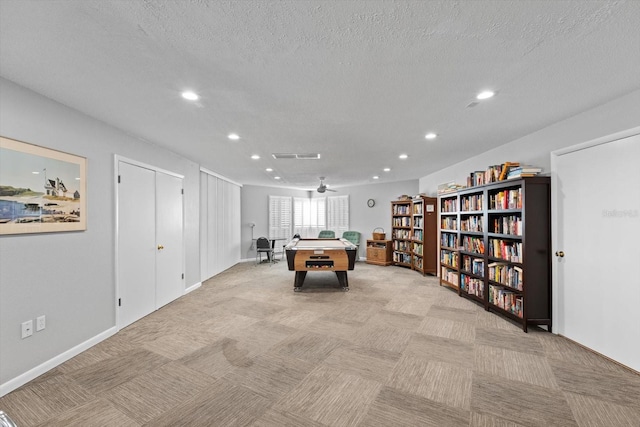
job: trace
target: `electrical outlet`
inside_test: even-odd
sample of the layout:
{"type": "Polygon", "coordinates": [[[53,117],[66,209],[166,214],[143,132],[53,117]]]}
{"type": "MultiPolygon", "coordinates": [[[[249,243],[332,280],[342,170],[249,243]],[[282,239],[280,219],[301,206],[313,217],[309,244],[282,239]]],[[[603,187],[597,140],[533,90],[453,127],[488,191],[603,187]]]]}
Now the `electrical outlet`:
{"type": "Polygon", "coordinates": [[[22,333],[21,335],[22,339],[26,338],[32,335],[33,333],[33,320],[30,320],[26,321],[21,324],[22,328],[21,329],[22,333]]]}
{"type": "Polygon", "coordinates": [[[46,328],[46,319],[45,315],[43,315],[36,318],[36,331],[40,331],[46,328]]]}

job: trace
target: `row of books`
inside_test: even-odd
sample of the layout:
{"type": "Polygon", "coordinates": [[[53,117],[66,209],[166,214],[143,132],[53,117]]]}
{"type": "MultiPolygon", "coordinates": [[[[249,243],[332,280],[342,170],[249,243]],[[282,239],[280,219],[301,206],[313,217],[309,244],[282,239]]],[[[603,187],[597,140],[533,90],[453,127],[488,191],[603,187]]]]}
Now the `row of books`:
{"type": "Polygon", "coordinates": [[[424,234],[423,230],[414,230],[414,232],[413,239],[416,240],[422,241],[424,240],[423,238],[424,234]]]}
{"type": "Polygon", "coordinates": [[[500,191],[489,196],[489,209],[495,210],[514,209],[522,209],[522,189],[520,188],[500,191]]]}
{"type": "Polygon", "coordinates": [[[394,217],[392,222],[394,227],[411,227],[411,218],[409,217],[394,217]]]}
{"type": "Polygon", "coordinates": [[[475,237],[469,236],[463,236],[463,250],[468,252],[472,252],[480,254],[484,254],[484,242],[482,238],[475,237]]]}
{"type": "Polygon", "coordinates": [[[483,230],[483,220],[482,216],[479,216],[471,216],[467,217],[460,222],[460,227],[461,231],[465,231],[482,232],[483,230]]]}
{"type": "Polygon", "coordinates": [[[522,220],[520,216],[512,215],[509,216],[497,217],[493,219],[493,232],[500,234],[507,234],[517,236],[522,236],[522,220]]]}
{"type": "Polygon", "coordinates": [[[464,255],[462,259],[462,269],[472,273],[479,276],[484,276],[484,259],[475,258],[467,255],[464,255]]]}
{"type": "Polygon", "coordinates": [[[455,199],[442,199],[441,202],[441,212],[456,212],[457,210],[457,200],[455,199]]]}
{"type": "Polygon", "coordinates": [[[483,209],[483,204],[484,196],[485,195],[481,194],[476,195],[462,196],[460,200],[460,205],[461,203],[460,210],[463,211],[477,211],[483,209]]]}
{"type": "Polygon", "coordinates": [[[443,232],[441,235],[441,246],[444,247],[457,248],[458,246],[458,238],[457,234],[445,233],[443,232]]]}
{"type": "Polygon", "coordinates": [[[413,207],[413,214],[415,215],[419,215],[423,214],[423,203],[418,202],[414,202],[413,207]]]}
{"type": "Polygon", "coordinates": [[[413,243],[413,252],[414,254],[422,256],[423,254],[423,245],[420,243],[413,243]]]}
{"type": "Polygon", "coordinates": [[[489,300],[489,303],[493,304],[521,318],[523,317],[523,297],[520,295],[501,287],[492,285],[490,283],[488,296],[489,300]]]}
{"type": "Polygon", "coordinates": [[[441,279],[449,283],[457,285],[458,283],[458,279],[459,277],[457,271],[452,270],[442,266],[441,269],[441,279]]]}
{"type": "Polygon", "coordinates": [[[490,280],[521,291],[523,290],[523,270],[517,266],[512,266],[501,263],[492,263],[488,265],[488,276],[490,280]]]}
{"type": "Polygon", "coordinates": [[[423,259],[421,258],[413,258],[414,266],[416,269],[422,270],[423,266],[423,259]]]}
{"type": "Polygon", "coordinates": [[[457,268],[458,264],[458,257],[456,252],[454,252],[446,250],[441,250],[440,253],[440,260],[441,264],[444,264],[452,267],[457,268]]]}
{"type": "Polygon", "coordinates": [[[393,238],[396,239],[411,239],[411,230],[407,230],[397,229],[393,231],[393,238]]]}
{"type": "Polygon", "coordinates": [[[450,230],[457,230],[457,219],[454,217],[441,217],[441,229],[450,230]]]}
{"type": "Polygon", "coordinates": [[[532,166],[524,165],[510,168],[508,173],[506,179],[513,179],[527,177],[532,177],[538,175],[543,169],[538,167],[532,166]]]}
{"type": "Polygon", "coordinates": [[[393,243],[393,249],[397,251],[409,252],[409,242],[403,241],[394,240],[393,243]]]}
{"type": "Polygon", "coordinates": [[[484,295],[484,281],[464,274],[460,274],[461,281],[460,285],[463,290],[469,294],[479,296],[481,299],[484,295]]]}
{"type": "Polygon", "coordinates": [[[472,171],[467,179],[467,186],[469,187],[487,184],[489,183],[501,181],[507,179],[508,174],[512,168],[515,168],[520,166],[519,162],[506,162],[502,164],[488,166],[485,171],[472,171]]]}
{"type": "Polygon", "coordinates": [[[393,214],[396,215],[410,215],[410,205],[393,205],[393,214]]]}
{"type": "Polygon", "coordinates": [[[422,228],[423,226],[423,218],[421,217],[414,217],[414,224],[413,226],[417,228],[422,228]]]}
{"type": "Polygon", "coordinates": [[[397,252],[393,252],[393,261],[397,263],[411,264],[412,260],[412,256],[409,254],[397,252]]]}
{"type": "Polygon", "coordinates": [[[522,263],[522,242],[511,242],[500,239],[489,239],[489,256],[506,260],[508,261],[522,263]]]}

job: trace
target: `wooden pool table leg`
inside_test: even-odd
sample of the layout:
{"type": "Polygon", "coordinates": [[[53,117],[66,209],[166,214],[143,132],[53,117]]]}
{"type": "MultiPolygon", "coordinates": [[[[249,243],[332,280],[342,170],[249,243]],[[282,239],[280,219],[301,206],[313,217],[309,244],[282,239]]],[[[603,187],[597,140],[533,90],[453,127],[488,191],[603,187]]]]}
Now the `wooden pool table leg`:
{"type": "Polygon", "coordinates": [[[294,291],[297,292],[301,291],[301,288],[306,276],[307,272],[308,271],[296,271],[295,276],[294,287],[294,291]]]}
{"type": "Polygon", "coordinates": [[[336,274],[343,291],[348,291],[349,289],[347,273],[346,271],[335,271],[336,274]]]}

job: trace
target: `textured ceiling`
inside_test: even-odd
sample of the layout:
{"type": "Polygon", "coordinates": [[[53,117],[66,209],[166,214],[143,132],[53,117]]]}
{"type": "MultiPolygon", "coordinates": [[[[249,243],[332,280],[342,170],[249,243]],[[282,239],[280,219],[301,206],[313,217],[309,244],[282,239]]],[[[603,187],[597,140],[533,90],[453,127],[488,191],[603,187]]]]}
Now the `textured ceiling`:
{"type": "Polygon", "coordinates": [[[108,1],[34,1],[0,0],[0,75],[8,79],[152,143],[169,148],[207,168],[244,184],[315,188],[321,175],[334,187],[375,182],[371,176],[380,175],[380,182],[414,179],[503,144],[640,88],[640,1],[201,1],[108,1]],[[270,153],[309,153],[320,152],[321,160],[273,160],[270,153]],[[488,88],[499,91],[496,97],[468,109],[478,91],[488,88]],[[187,88],[199,93],[202,99],[190,104],[179,96],[187,88]],[[440,134],[434,142],[423,139],[428,130],[440,134]],[[242,137],[235,143],[226,138],[231,131],[242,137]],[[400,152],[410,155],[407,160],[398,160],[400,152]],[[280,182],[272,180],[275,173],[283,178],[280,182]],[[261,156],[260,160],[249,159],[253,153],[261,156]]]}

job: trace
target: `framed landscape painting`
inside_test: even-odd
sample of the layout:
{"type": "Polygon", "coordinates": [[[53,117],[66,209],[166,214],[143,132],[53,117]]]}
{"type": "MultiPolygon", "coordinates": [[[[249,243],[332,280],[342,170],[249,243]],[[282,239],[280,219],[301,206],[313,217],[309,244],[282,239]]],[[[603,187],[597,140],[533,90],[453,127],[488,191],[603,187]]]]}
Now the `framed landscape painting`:
{"type": "Polygon", "coordinates": [[[0,136],[0,235],[34,233],[76,231],[86,230],[87,215],[86,188],[86,158],[6,138],[0,136]]]}

